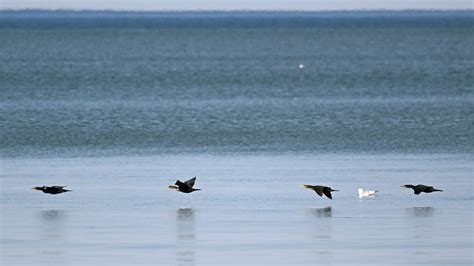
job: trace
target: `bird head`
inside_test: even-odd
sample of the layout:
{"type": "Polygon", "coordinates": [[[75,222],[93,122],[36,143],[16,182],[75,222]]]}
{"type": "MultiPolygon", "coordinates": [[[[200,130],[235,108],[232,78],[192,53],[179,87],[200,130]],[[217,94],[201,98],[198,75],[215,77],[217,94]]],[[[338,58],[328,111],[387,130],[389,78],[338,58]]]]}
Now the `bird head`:
{"type": "Polygon", "coordinates": [[[170,189],[177,190],[180,188],[178,186],[170,185],[167,187],[170,189]]]}
{"type": "Polygon", "coordinates": [[[358,188],[358,190],[357,190],[359,194],[363,192],[363,189],[362,188],[358,188]]]}
{"type": "Polygon", "coordinates": [[[309,185],[302,185],[299,187],[306,189],[311,189],[311,186],[309,185]]]}
{"type": "Polygon", "coordinates": [[[36,190],[43,191],[46,189],[46,186],[41,186],[43,187],[33,187],[32,190],[36,190]]]}

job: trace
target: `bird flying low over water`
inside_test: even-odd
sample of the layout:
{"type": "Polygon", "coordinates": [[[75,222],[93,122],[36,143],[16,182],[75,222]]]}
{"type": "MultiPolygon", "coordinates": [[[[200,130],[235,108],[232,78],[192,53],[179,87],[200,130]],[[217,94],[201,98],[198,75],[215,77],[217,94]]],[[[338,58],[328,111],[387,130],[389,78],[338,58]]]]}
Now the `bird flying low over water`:
{"type": "Polygon", "coordinates": [[[337,190],[333,190],[333,189],[329,187],[316,185],[317,186],[309,185],[303,185],[299,187],[301,187],[307,189],[309,189],[315,191],[318,195],[322,197],[323,195],[323,194],[330,199],[332,199],[332,197],[331,192],[335,191],[339,191],[337,190]]]}
{"type": "Polygon", "coordinates": [[[433,186],[428,186],[420,184],[419,184],[415,186],[410,184],[408,184],[400,186],[406,188],[411,188],[414,190],[414,194],[418,195],[419,194],[422,192],[427,193],[435,192],[437,191],[441,192],[444,190],[441,190],[433,188],[433,186]]]}
{"type": "Polygon", "coordinates": [[[359,198],[371,196],[375,196],[375,194],[379,191],[368,190],[370,191],[364,191],[362,188],[358,188],[358,192],[359,198]]]}
{"type": "Polygon", "coordinates": [[[47,186],[43,186],[41,187],[33,187],[32,190],[39,190],[43,192],[43,193],[52,194],[59,194],[64,192],[68,192],[72,190],[65,189],[66,186],[53,186],[49,187],[47,186]]]}
{"type": "Polygon", "coordinates": [[[184,182],[182,182],[179,180],[176,181],[175,185],[172,185],[168,186],[168,188],[176,190],[180,192],[186,193],[190,193],[192,192],[202,190],[193,188],[196,178],[197,177],[193,177],[193,178],[184,182]]]}

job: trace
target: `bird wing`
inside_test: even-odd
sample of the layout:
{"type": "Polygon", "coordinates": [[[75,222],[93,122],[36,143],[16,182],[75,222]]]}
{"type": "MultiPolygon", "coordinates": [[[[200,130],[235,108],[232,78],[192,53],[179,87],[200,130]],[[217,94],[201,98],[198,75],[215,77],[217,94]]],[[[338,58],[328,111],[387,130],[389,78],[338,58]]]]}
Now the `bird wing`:
{"type": "Polygon", "coordinates": [[[183,188],[187,187],[187,185],[179,180],[178,179],[175,183],[175,186],[176,184],[179,188],[183,188]]]}
{"type": "Polygon", "coordinates": [[[330,188],[324,188],[323,190],[324,196],[325,194],[328,198],[332,199],[332,197],[331,193],[330,188]]]}
{"type": "Polygon", "coordinates": [[[427,186],[423,185],[418,185],[413,188],[414,190],[414,194],[418,195],[419,194],[427,189],[427,186]]]}
{"type": "Polygon", "coordinates": [[[196,178],[197,177],[193,177],[192,179],[185,181],[185,184],[190,188],[192,188],[194,185],[196,178]]]}
{"type": "Polygon", "coordinates": [[[314,186],[313,189],[319,196],[323,196],[323,188],[318,186],[314,186]]]}
{"type": "Polygon", "coordinates": [[[66,187],[67,186],[52,186],[52,188],[62,189],[66,187]]]}
{"type": "Polygon", "coordinates": [[[414,194],[418,195],[419,194],[425,189],[421,188],[417,188],[419,187],[415,188],[414,189],[414,194]]]}

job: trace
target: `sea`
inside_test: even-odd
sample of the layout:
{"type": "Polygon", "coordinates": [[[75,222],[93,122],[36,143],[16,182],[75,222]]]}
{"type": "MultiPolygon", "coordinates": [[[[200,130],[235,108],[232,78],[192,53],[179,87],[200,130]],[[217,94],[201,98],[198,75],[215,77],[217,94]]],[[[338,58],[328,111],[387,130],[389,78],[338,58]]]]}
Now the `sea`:
{"type": "Polygon", "coordinates": [[[0,265],[6,265],[448,265],[474,265],[474,74],[474,17],[472,11],[328,11],[310,12],[288,11],[180,11],[154,12],[41,10],[0,10],[0,265]],[[178,180],[184,181],[195,176],[197,192],[186,194],[167,189],[178,180]],[[300,187],[304,184],[329,186],[335,190],[332,200],[300,187]],[[57,195],[45,194],[30,188],[45,185],[62,185],[73,191],[57,195]],[[402,184],[428,184],[444,191],[416,195],[402,184]],[[357,189],[378,190],[375,197],[358,198],[357,189]]]}

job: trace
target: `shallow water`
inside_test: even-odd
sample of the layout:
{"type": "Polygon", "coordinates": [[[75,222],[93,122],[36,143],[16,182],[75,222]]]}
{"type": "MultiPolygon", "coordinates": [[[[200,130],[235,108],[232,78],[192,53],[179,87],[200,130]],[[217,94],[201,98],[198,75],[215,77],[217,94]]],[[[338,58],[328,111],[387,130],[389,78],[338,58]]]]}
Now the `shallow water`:
{"type": "Polygon", "coordinates": [[[58,263],[69,265],[165,264],[188,265],[233,263],[238,264],[314,264],[315,259],[330,264],[356,264],[368,262],[390,264],[469,265],[473,263],[473,205],[472,158],[468,156],[438,155],[401,156],[397,155],[372,156],[354,155],[283,156],[173,156],[55,159],[8,159],[3,161],[1,211],[2,265],[48,265],[58,263]],[[196,187],[204,190],[190,194],[183,194],[167,189],[167,185],[174,183],[174,177],[188,178],[197,175],[196,187]],[[314,192],[299,189],[300,184],[325,184],[339,190],[333,193],[333,200],[318,197],[314,192]],[[422,183],[441,188],[444,192],[416,196],[409,190],[399,188],[404,183],[422,183]],[[67,184],[73,191],[67,194],[48,195],[28,188],[43,184],[67,184]],[[356,189],[360,187],[381,191],[375,198],[358,199],[356,189]]]}

